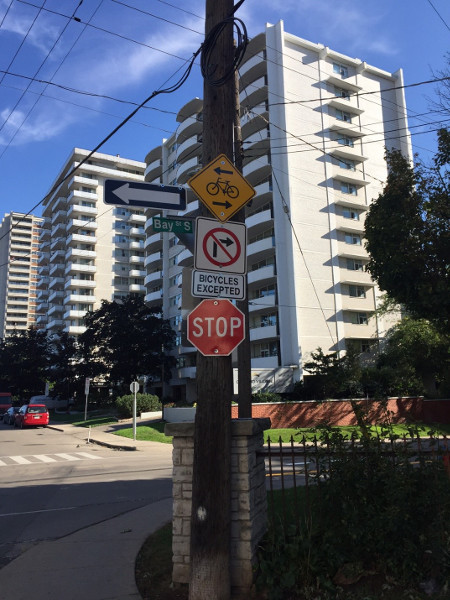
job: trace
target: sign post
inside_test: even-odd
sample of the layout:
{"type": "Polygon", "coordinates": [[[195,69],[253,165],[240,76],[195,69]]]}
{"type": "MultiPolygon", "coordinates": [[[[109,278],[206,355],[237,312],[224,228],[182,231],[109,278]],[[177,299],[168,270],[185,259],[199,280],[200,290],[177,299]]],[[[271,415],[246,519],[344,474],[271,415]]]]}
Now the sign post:
{"type": "Polygon", "coordinates": [[[90,382],[90,378],[85,378],[85,399],[86,397],[85,404],[85,409],[84,420],[87,421],[87,417],[88,401],[89,392],[90,382]]]}
{"type": "Polygon", "coordinates": [[[136,417],[137,393],[139,390],[139,384],[137,381],[133,381],[130,385],[130,391],[134,394],[133,407],[133,440],[136,440],[136,417]]]}

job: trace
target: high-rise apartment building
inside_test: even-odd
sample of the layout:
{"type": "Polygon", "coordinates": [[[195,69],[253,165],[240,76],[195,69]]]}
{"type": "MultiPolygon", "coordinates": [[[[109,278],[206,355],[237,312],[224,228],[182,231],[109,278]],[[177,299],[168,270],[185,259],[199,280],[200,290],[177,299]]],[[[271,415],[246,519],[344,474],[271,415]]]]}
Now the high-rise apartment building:
{"type": "MultiPolygon", "coordinates": [[[[145,163],[105,154],[96,153],[45,200],[43,211],[43,223],[40,239],[38,308],[40,315],[36,321],[50,332],[62,329],[75,336],[85,331],[83,318],[87,311],[99,308],[103,299],[110,301],[122,298],[130,293],[144,295],[144,245],[146,216],[143,209],[132,207],[121,207],[104,204],[103,191],[105,179],[116,179],[128,181],[143,181],[145,163]]],[[[86,150],[75,148],[54,181],[59,182],[90,153],[86,150]]]]}
{"type": "Polygon", "coordinates": [[[4,216],[0,229],[0,335],[3,339],[15,331],[25,330],[29,327],[36,325],[36,290],[38,275],[38,252],[39,236],[42,218],[32,215],[26,215],[22,213],[12,212],[4,216]]]}
{"type": "MultiPolygon", "coordinates": [[[[246,208],[249,315],[253,379],[261,378],[270,385],[280,375],[300,378],[304,361],[319,347],[326,351],[344,351],[352,344],[365,354],[372,343],[383,337],[393,320],[375,316],[381,293],[364,268],[368,259],[364,246],[364,218],[370,203],[381,191],[388,173],[384,157],[385,148],[399,148],[406,157],[412,157],[401,71],[390,73],[288,33],[281,22],[252,39],[239,69],[241,114],[244,161],[243,173],[258,194],[246,208]]],[[[153,233],[150,218],[146,226],[146,300],[150,303],[163,303],[164,314],[178,331],[179,368],[172,382],[181,396],[194,397],[196,351],[182,340],[182,318],[189,303],[183,300],[181,284],[193,262],[192,252],[173,234],[153,233]]],[[[184,185],[202,166],[202,101],[196,97],[177,113],[178,128],[170,138],[146,155],[145,181],[184,185]]],[[[195,216],[198,201],[190,191],[184,216],[195,216]]],[[[188,300],[189,288],[183,285],[183,296],[188,300]]]]}

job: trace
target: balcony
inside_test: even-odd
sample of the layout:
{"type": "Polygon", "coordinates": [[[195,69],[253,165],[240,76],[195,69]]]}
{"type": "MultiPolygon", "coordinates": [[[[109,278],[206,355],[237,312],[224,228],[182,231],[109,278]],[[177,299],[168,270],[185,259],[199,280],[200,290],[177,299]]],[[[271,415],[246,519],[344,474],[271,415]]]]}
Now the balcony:
{"type": "Polygon", "coordinates": [[[130,293],[139,293],[144,294],[146,291],[146,287],[142,284],[130,284],[128,289],[130,293]]]}
{"type": "Polygon", "coordinates": [[[70,319],[81,319],[85,317],[87,311],[85,310],[69,310],[64,313],[63,317],[65,320],[70,319]]]}
{"type": "Polygon", "coordinates": [[[50,276],[54,276],[59,272],[62,276],[62,272],[63,274],[65,264],[63,263],[57,263],[50,266],[49,274],[50,276]]]}
{"type": "Polygon", "coordinates": [[[52,329],[61,328],[63,324],[63,320],[61,319],[54,319],[50,321],[49,321],[47,325],[47,329],[52,329]]]}
{"type": "Polygon", "coordinates": [[[276,299],[275,294],[271,294],[257,298],[249,299],[249,312],[255,313],[267,311],[268,308],[272,308],[276,306],[276,299]]]}
{"type": "Polygon", "coordinates": [[[64,332],[67,332],[69,335],[76,336],[80,335],[86,331],[86,327],[84,326],[73,326],[72,325],[64,327],[64,332]]]}
{"type": "Polygon", "coordinates": [[[250,216],[246,218],[245,223],[247,228],[248,234],[254,236],[263,231],[269,227],[273,224],[273,215],[271,209],[266,209],[250,216]]]}
{"type": "Polygon", "coordinates": [[[48,311],[48,315],[49,317],[53,315],[60,314],[62,313],[64,309],[63,305],[58,305],[60,304],[56,305],[53,305],[48,311]]]}
{"type": "Polygon", "coordinates": [[[78,233],[70,235],[67,240],[67,245],[78,242],[81,243],[94,244],[97,242],[97,238],[95,236],[91,235],[87,235],[78,233]]]}
{"type": "Polygon", "coordinates": [[[333,167],[333,179],[335,180],[344,182],[360,186],[364,186],[369,185],[370,182],[366,180],[362,177],[362,173],[345,169],[341,169],[338,167],[333,167]]]}
{"type": "Polygon", "coordinates": [[[177,134],[177,138],[180,142],[191,137],[202,133],[203,125],[202,120],[198,118],[198,115],[187,117],[178,127],[177,134]]]}
{"type": "Polygon", "coordinates": [[[70,208],[67,213],[67,218],[70,219],[76,218],[76,215],[81,214],[88,216],[96,216],[98,213],[98,209],[95,207],[90,207],[77,204],[73,204],[70,208]]]}
{"type": "Polygon", "coordinates": [[[51,303],[60,298],[62,299],[64,296],[64,292],[60,290],[54,290],[48,297],[48,302],[51,303]]]}
{"type": "Polygon", "coordinates": [[[51,230],[51,237],[53,238],[66,235],[66,226],[65,222],[59,222],[53,226],[51,230]]]}
{"type": "Polygon", "coordinates": [[[148,236],[145,241],[144,243],[144,247],[147,252],[156,247],[161,245],[162,243],[161,233],[155,233],[153,234],[148,236]]]}
{"type": "Polygon", "coordinates": [[[355,77],[342,78],[335,75],[331,75],[326,78],[326,80],[328,83],[339,88],[342,88],[356,93],[362,90],[361,86],[356,85],[355,77]]]}
{"type": "Polygon", "coordinates": [[[267,68],[262,51],[249,59],[244,64],[240,66],[239,71],[239,80],[240,90],[246,88],[251,82],[256,80],[264,76],[267,72],[267,68]]]}
{"type": "Polygon", "coordinates": [[[132,250],[144,250],[144,242],[140,241],[130,241],[128,244],[128,248],[132,250]]]}
{"type": "Polygon", "coordinates": [[[249,271],[247,277],[249,287],[250,286],[256,283],[267,282],[267,284],[273,283],[276,279],[275,266],[273,265],[269,265],[253,271],[249,271]]]}
{"type": "Polygon", "coordinates": [[[270,325],[272,326],[260,327],[250,329],[250,341],[257,341],[277,338],[277,325],[270,325]]]}
{"type": "Polygon", "coordinates": [[[71,303],[76,303],[78,302],[88,304],[94,304],[96,301],[96,296],[92,295],[78,294],[74,293],[76,294],[71,294],[67,295],[64,299],[64,304],[71,303]]]}
{"type": "Polygon", "coordinates": [[[128,274],[128,276],[133,277],[139,277],[144,278],[146,275],[146,271],[142,270],[135,269],[131,269],[128,274]]]}
{"type": "Polygon", "coordinates": [[[97,269],[95,265],[88,265],[80,264],[72,262],[69,262],[66,266],[65,271],[65,275],[66,275],[72,272],[73,273],[94,273],[98,270],[97,269]]]}
{"type": "Polygon", "coordinates": [[[147,220],[147,217],[143,214],[136,214],[132,213],[128,218],[128,222],[132,224],[145,224],[147,220]]]}
{"type": "MultiPolygon", "coordinates": [[[[328,106],[330,106],[338,110],[344,111],[356,116],[360,115],[364,113],[364,109],[359,108],[356,104],[354,100],[351,98],[347,100],[339,97],[334,97],[328,102],[328,106]]],[[[342,88],[342,85],[337,86],[342,88]]]]}
{"type": "Polygon", "coordinates": [[[333,147],[328,150],[329,154],[330,154],[338,158],[342,158],[345,160],[352,160],[356,162],[362,162],[368,159],[359,153],[358,150],[349,146],[342,145],[338,145],[337,141],[333,139],[333,147]]]}
{"type": "Polygon", "coordinates": [[[144,264],[144,257],[142,256],[133,255],[129,257],[129,263],[134,264],[144,264]]]}
{"type": "Polygon", "coordinates": [[[143,227],[142,228],[138,227],[131,227],[129,230],[129,234],[133,236],[140,237],[145,237],[145,231],[143,227]]]}
{"type": "Polygon", "coordinates": [[[98,179],[85,177],[81,175],[75,175],[75,176],[71,178],[68,184],[70,188],[75,184],[86,186],[91,186],[95,188],[99,185],[99,181],[97,180],[98,179]]]}
{"type": "Polygon", "coordinates": [[[181,266],[189,266],[193,264],[193,255],[191,251],[186,248],[181,252],[179,253],[178,258],[178,265],[181,266]]]}
{"type": "Polygon", "coordinates": [[[197,199],[190,201],[187,205],[185,210],[178,213],[178,216],[183,217],[181,216],[186,216],[190,215],[195,212],[199,209],[199,201],[200,200],[197,199]]]}
{"type": "Polygon", "coordinates": [[[62,277],[53,277],[52,279],[51,277],[48,286],[49,289],[57,288],[61,288],[63,286],[64,282],[64,278],[62,277]]]}
{"type": "Polygon", "coordinates": [[[257,262],[258,260],[262,260],[274,254],[275,240],[274,236],[272,236],[267,238],[248,244],[247,249],[247,256],[248,258],[252,257],[252,262],[257,262]]]}
{"type": "Polygon", "coordinates": [[[198,171],[201,165],[198,157],[194,157],[178,166],[177,174],[178,182],[181,185],[187,182],[188,179],[198,171]]]}
{"type": "Polygon", "coordinates": [[[190,367],[185,367],[177,369],[177,375],[178,379],[195,379],[196,377],[196,369],[195,365],[190,367]]]}
{"type": "Polygon", "coordinates": [[[201,135],[194,135],[182,142],[179,146],[177,152],[177,160],[180,164],[187,156],[199,155],[201,150],[202,144],[199,140],[201,135]]]}
{"type": "Polygon", "coordinates": [[[265,369],[263,368],[273,369],[279,366],[278,360],[278,356],[269,356],[267,357],[263,357],[251,358],[251,365],[253,369],[265,369]]]}
{"type": "Polygon", "coordinates": [[[161,290],[157,290],[150,293],[146,294],[144,299],[147,304],[153,304],[151,305],[157,304],[161,304],[162,302],[162,297],[163,293],[162,288],[161,290]]]}
{"type": "Polygon", "coordinates": [[[78,257],[88,259],[94,259],[98,256],[97,255],[96,251],[85,250],[76,248],[69,248],[65,254],[65,259],[68,260],[73,257],[78,257]]]}
{"type": "Polygon", "coordinates": [[[268,90],[265,76],[261,76],[260,78],[254,80],[245,87],[240,93],[240,103],[243,108],[248,107],[252,107],[262,103],[267,99],[268,95],[268,90]]]}
{"type": "Polygon", "coordinates": [[[161,159],[159,158],[149,164],[146,168],[144,172],[145,181],[152,182],[155,178],[159,178],[161,174],[162,170],[162,166],[161,159]]]}
{"type": "Polygon", "coordinates": [[[266,107],[265,103],[250,109],[249,113],[244,113],[241,118],[242,136],[244,141],[256,132],[267,128],[269,115],[267,107],[266,107]]]}
{"type": "Polygon", "coordinates": [[[359,126],[352,123],[349,123],[345,121],[337,120],[332,122],[329,128],[332,131],[356,138],[365,136],[366,134],[361,130],[359,126]]]}
{"type": "Polygon", "coordinates": [[[61,222],[63,223],[66,221],[67,217],[67,211],[65,210],[60,210],[55,213],[52,216],[51,220],[51,224],[54,225],[61,222]]]}
{"type": "Polygon", "coordinates": [[[97,200],[97,193],[93,190],[92,192],[88,192],[77,190],[73,190],[69,195],[67,200],[69,204],[79,204],[82,199],[94,202],[97,200]]]}
{"type": "Polygon", "coordinates": [[[146,286],[151,284],[154,283],[162,281],[163,276],[163,272],[161,271],[156,271],[145,276],[144,283],[146,286]]]}
{"type": "Polygon", "coordinates": [[[96,282],[92,280],[87,280],[71,278],[66,281],[64,285],[64,289],[94,289],[96,286],[96,282]]]}
{"type": "Polygon", "coordinates": [[[271,173],[271,165],[268,156],[263,156],[253,160],[243,167],[243,175],[248,181],[251,185],[256,185],[263,180],[268,178],[271,173]]]}
{"type": "Polygon", "coordinates": [[[149,266],[147,265],[152,265],[156,266],[162,262],[162,252],[158,251],[146,257],[144,263],[145,267],[149,266]]]}
{"type": "Polygon", "coordinates": [[[67,231],[70,232],[73,230],[77,230],[81,228],[87,230],[92,231],[97,229],[98,225],[95,221],[91,221],[80,219],[72,219],[68,222],[67,231]]]}

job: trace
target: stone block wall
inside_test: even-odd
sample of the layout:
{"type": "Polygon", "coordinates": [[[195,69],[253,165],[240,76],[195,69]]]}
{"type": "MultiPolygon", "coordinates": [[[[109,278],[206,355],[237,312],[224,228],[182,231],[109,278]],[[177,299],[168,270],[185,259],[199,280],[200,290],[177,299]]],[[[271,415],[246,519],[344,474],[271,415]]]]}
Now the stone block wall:
{"type": "MultiPolygon", "coordinates": [[[[263,430],[270,428],[270,419],[232,419],[231,428],[232,441],[231,448],[231,494],[231,585],[234,590],[234,597],[242,597],[249,593],[253,581],[253,570],[257,545],[266,531],[267,513],[264,458],[256,453],[263,445],[263,430]]],[[[171,423],[166,425],[165,434],[173,437],[173,537],[172,541],[173,559],[173,572],[172,576],[174,584],[185,584],[189,582],[190,570],[190,527],[192,496],[193,447],[194,423],[171,423]]]]}

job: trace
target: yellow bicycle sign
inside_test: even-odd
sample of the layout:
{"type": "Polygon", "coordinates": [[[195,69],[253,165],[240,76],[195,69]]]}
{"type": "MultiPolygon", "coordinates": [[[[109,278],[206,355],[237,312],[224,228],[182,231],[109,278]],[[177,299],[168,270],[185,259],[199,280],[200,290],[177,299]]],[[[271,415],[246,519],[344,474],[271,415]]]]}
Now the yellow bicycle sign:
{"type": "Polygon", "coordinates": [[[249,201],[256,193],[254,189],[223,153],[210,163],[188,181],[188,184],[216,218],[223,222],[227,221],[249,201]]]}

